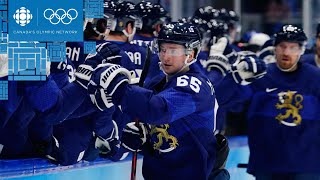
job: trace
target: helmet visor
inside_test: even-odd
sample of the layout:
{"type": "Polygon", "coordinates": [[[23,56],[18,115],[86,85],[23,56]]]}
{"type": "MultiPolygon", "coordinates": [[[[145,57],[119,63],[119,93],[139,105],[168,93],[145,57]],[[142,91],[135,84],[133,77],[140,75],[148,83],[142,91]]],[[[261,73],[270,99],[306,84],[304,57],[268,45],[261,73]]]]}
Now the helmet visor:
{"type": "Polygon", "coordinates": [[[164,43],[159,46],[159,51],[158,53],[159,57],[162,57],[166,55],[167,56],[171,56],[178,57],[184,55],[186,55],[186,49],[181,45],[172,47],[168,46],[165,46],[166,43],[164,43]]]}

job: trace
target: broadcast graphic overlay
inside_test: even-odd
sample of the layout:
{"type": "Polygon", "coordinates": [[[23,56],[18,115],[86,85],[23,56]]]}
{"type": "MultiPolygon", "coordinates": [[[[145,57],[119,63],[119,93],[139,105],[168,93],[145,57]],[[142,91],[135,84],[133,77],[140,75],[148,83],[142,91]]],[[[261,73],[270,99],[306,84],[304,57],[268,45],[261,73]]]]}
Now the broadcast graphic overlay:
{"type": "Polygon", "coordinates": [[[39,0],[0,0],[0,27],[1,31],[0,38],[0,100],[8,100],[8,81],[46,81],[49,62],[60,62],[66,60],[66,42],[74,42],[83,43],[83,50],[87,53],[91,52],[95,50],[95,42],[83,42],[83,36],[84,18],[99,18],[103,17],[103,0],[56,0],[51,3],[47,1],[39,0]]]}

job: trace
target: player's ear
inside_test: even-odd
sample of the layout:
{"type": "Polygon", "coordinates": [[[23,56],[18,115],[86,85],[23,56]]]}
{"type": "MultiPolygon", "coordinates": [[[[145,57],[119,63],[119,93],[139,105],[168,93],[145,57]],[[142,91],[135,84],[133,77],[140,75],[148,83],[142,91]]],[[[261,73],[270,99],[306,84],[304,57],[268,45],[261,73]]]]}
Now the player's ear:
{"type": "Polygon", "coordinates": [[[189,57],[188,62],[192,61],[194,59],[195,55],[195,51],[193,50],[189,55],[189,57]]]}
{"type": "Polygon", "coordinates": [[[133,28],[132,23],[128,23],[128,25],[126,27],[126,31],[129,35],[133,33],[133,28]]]}
{"type": "Polygon", "coordinates": [[[155,27],[156,32],[158,33],[160,30],[162,25],[161,24],[157,24],[155,27]]]}

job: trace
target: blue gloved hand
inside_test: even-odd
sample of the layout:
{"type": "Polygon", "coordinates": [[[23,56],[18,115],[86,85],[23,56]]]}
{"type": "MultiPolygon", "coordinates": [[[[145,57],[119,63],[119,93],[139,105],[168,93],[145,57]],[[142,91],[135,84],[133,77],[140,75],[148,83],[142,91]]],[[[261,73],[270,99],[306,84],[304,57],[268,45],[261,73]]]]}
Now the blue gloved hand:
{"type": "Polygon", "coordinates": [[[122,129],[121,145],[128,150],[133,152],[137,151],[141,151],[141,149],[144,143],[146,142],[147,138],[148,131],[147,128],[144,123],[139,123],[139,127],[138,125],[137,127],[135,122],[131,122],[130,124],[129,122],[123,130],[122,129]]]}
{"type": "Polygon", "coordinates": [[[117,152],[120,147],[120,143],[119,136],[118,127],[115,121],[112,120],[114,127],[111,132],[110,131],[106,137],[106,138],[101,137],[96,135],[95,146],[96,149],[99,149],[100,155],[100,156],[105,158],[113,156],[117,152]]]}
{"type": "Polygon", "coordinates": [[[121,56],[119,54],[121,50],[118,46],[119,45],[108,42],[105,42],[96,46],[96,52],[88,55],[86,58],[87,64],[90,65],[95,68],[98,64],[111,63],[115,64],[119,64],[121,60],[121,56]]]}

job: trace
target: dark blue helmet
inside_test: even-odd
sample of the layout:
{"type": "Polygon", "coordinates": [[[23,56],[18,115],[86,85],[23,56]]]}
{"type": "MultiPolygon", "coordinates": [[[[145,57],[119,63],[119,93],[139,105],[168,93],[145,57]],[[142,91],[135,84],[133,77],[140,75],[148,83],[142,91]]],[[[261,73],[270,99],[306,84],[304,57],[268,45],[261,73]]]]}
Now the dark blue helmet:
{"type": "Polygon", "coordinates": [[[197,51],[195,52],[196,56],[194,57],[197,57],[197,55],[200,51],[201,45],[201,36],[199,31],[197,27],[194,25],[187,23],[169,23],[161,28],[157,40],[158,47],[161,43],[170,43],[179,44],[184,46],[189,53],[193,50],[197,51]]]}
{"type": "Polygon", "coordinates": [[[211,35],[211,37],[215,37],[219,38],[226,35],[227,33],[228,28],[227,24],[221,21],[212,20],[208,22],[207,25],[211,35]]]}
{"type": "Polygon", "coordinates": [[[211,46],[215,41],[221,37],[226,35],[228,30],[228,28],[227,24],[221,21],[217,21],[213,19],[212,19],[209,21],[208,22],[205,20],[195,18],[190,21],[197,26],[201,34],[202,40],[202,46],[211,46]]]}
{"type": "Polygon", "coordinates": [[[274,46],[278,45],[281,42],[285,41],[289,42],[293,42],[298,43],[301,47],[307,40],[307,38],[303,30],[300,28],[296,26],[292,25],[284,25],[279,32],[275,34],[275,37],[274,46]]]}
{"type": "Polygon", "coordinates": [[[196,25],[199,29],[202,35],[208,34],[210,32],[210,28],[207,26],[210,24],[208,24],[211,20],[215,19],[215,17],[217,14],[218,10],[215,9],[211,6],[204,6],[206,7],[201,7],[199,8],[195,11],[193,16],[190,21],[191,23],[196,25]]]}
{"type": "Polygon", "coordinates": [[[104,6],[104,15],[103,13],[104,18],[98,19],[95,24],[96,24],[96,30],[101,33],[103,33],[107,30],[105,29],[111,29],[113,20],[114,20],[115,8],[116,10],[117,5],[118,4],[113,1],[104,1],[103,8],[104,6]]]}
{"type": "Polygon", "coordinates": [[[207,22],[211,20],[212,19],[213,19],[214,12],[218,11],[211,6],[204,6],[206,7],[201,7],[196,10],[193,15],[192,19],[198,19],[203,20],[207,22]]]}
{"type": "Polygon", "coordinates": [[[135,5],[135,9],[137,13],[137,16],[141,18],[142,20],[142,26],[141,31],[144,33],[148,33],[152,34],[155,30],[155,26],[158,24],[163,24],[167,22],[169,18],[169,15],[167,11],[159,4],[154,4],[148,1],[143,1],[135,5]]]}
{"type": "Polygon", "coordinates": [[[113,18],[114,14],[115,14],[115,10],[113,9],[116,9],[117,5],[117,3],[113,1],[107,1],[105,0],[103,5],[104,13],[104,18],[113,18]]]}
{"type": "Polygon", "coordinates": [[[151,21],[149,17],[152,13],[153,3],[152,3],[148,1],[143,1],[135,5],[135,9],[137,14],[136,14],[138,19],[139,19],[140,26],[139,26],[138,30],[142,30],[143,26],[145,29],[148,25],[150,27],[151,21]]]}
{"type": "Polygon", "coordinates": [[[229,29],[236,29],[239,23],[239,18],[234,11],[229,11],[223,8],[221,9],[215,13],[215,18],[218,20],[225,22],[228,26],[229,29]]]}
{"type": "Polygon", "coordinates": [[[223,8],[219,10],[218,13],[218,19],[223,21],[228,24],[232,24],[238,22],[239,20],[239,18],[234,11],[229,11],[224,8],[223,8]]]}
{"type": "Polygon", "coordinates": [[[164,20],[166,24],[167,23],[171,22],[171,18],[169,12],[166,10],[164,8],[161,4],[154,4],[153,10],[157,15],[158,13],[158,19],[159,19],[163,22],[164,20]]]}
{"type": "Polygon", "coordinates": [[[103,33],[107,30],[105,29],[110,29],[112,21],[112,20],[114,17],[114,10],[117,6],[115,2],[111,1],[104,1],[103,8],[104,6],[104,11],[103,18],[98,19],[95,21],[94,22],[96,29],[99,33],[103,33]]]}
{"type": "Polygon", "coordinates": [[[121,2],[117,3],[115,9],[114,7],[114,11],[113,15],[114,15],[112,24],[110,29],[112,30],[110,31],[117,31],[121,32],[126,28],[127,24],[131,22],[133,25],[133,27],[136,19],[136,12],[134,8],[135,4],[131,2],[127,1],[119,1],[121,2]]]}
{"type": "Polygon", "coordinates": [[[230,23],[234,23],[239,22],[239,17],[235,12],[231,10],[232,11],[228,11],[230,22],[230,23]]]}
{"type": "Polygon", "coordinates": [[[209,31],[208,24],[206,24],[210,21],[209,20],[205,20],[198,17],[195,17],[191,19],[190,22],[191,23],[198,27],[199,30],[202,35],[207,32],[209,31]]]}
{"type": "Polygon", "coordinates": [[[125,17],[133,15],[135,15],[136,12],[134,8],[135,6],[135,4],[131,2],[127,1],[119,1],[117,5],[115,9],[114,8],[114,13],[115,17],[125,17]]]}

